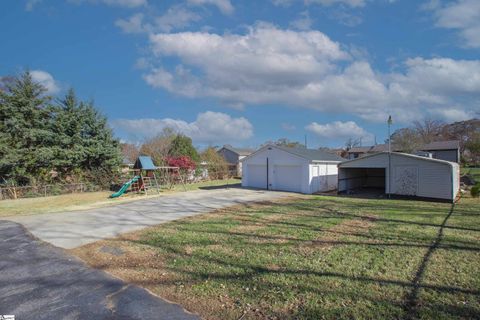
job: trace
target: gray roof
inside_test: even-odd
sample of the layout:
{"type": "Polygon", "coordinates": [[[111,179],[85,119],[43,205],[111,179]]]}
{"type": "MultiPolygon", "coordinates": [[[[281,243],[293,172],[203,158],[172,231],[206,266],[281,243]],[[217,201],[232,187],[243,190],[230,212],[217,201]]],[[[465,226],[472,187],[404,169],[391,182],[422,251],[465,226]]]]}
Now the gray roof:
{"type": "Polygon", "coordinates": [[[427,151],[434,150],[444,150],[459,149],[460,147],[460,141],[458,140],[450,140],[446,141],[438,141],[432,142],[423,146],[421,150],[427,151]]]}
{"type": "Polygon", "coordinates": [[[369,152],[372,148],[372,146],[366,146],[364,147],[353,147],[347,151],[350,153],[364,153],[369,152]]]}
{"type": "MultiPolygon", "coordinates": [[[[419,148],[419,150],[426,151],[441,150],[445,150],[460,149],[460,141],[456,140],[449,140],[447,141],[438,141],[427,144],[419,148]]],[[[374,146],[354,147],[347,151],[350,153],[372,153],[383,152],[388,151],[388,144],[379,144],[374,146]]],[[[401,150],[392,145],[392,151],[401,151],[401,150]]]]}
{"type": "Polygon", "coordinates": [[[254,150],[253,149],[245,148],[237,148],[233,147],[230,145],[224,145],[223,148],[224,148],[238,154],[238,155],[243,156],[247,156],[254,152],[254,150]]]}
{"type": "MultiPolygon", "coordinates": [[[[400,156],[414,158],[420,160],[426,161],[446,164],[452,167],[458,167],[458,163],[439,159],[425,157],[417,155],[414,155],[406,153],[397,152],[393,152],[389,154],[393,155],[391,156],[400,156]]],[[[377,152],[379,153],[374,153],[357,158],[344,161],[338,165],[339,169],[341,167],[347,167],[349,163],[356,162],[368,161],[368,159],[380,156],[380,155],[384,154],[388,155],[389,153],[387,152],[377,152]]],[[[378,164],[373,165],[378,167],[378,164]]]]}
{"type": "Polygon", "coordinates": [[[287,152],[291,153],[311,161],[344,161],[345,159],[333,153],[328,152],[323,150],[313,149],[302,148],[298,148],[279,146],[274,146],[287,152]]]}

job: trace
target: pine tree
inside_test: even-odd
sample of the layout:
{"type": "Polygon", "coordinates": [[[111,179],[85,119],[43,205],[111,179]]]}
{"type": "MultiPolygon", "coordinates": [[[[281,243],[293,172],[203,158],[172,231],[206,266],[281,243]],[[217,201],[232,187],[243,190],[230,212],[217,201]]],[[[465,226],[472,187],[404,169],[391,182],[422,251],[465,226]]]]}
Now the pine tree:
{"type": "Polygon", "coordinates": [[[103,175],[105,179],[114,172],[121,162],[120,149],[119,141],[113,137],[112,130],[108,127],[106,118],[97,110],[92,102],[83,102],[78,100],[73,89],[70,89],[64,99],[60,100],[56,108],[55,119],[54,123],[55,129],[55,136],[59,139],[55,147],[57,156],[55,164],[58,170],[67,174],[79,174],[84,173],[90,176],[91,179],[97,180],[96,174],[103,175]]]}
{"type": "Polygon", "coordinates": [[[46,93],[46,88],[34,82],[30,73],[27,71],[19,77],[14,79],[5,85],[5,89],[0,91],[0,177],[4,180],[11,180],[20,184],[33,183],[38,179],[43,179],[52,168],[53,155],[50,148],[54,140],[51,128],[51,110],[49,106],[51,99],[46,93]]]}
{"type": "Polygon", "coordinates": [[[82,102],[77,99],[73,90],[69,90],[66,96],[53,105],[43,86],[33,81],[30,73],[27,71],[19,77],[11,79],[0,87],[0,183],[7,181],[16,184],[34,184],[38,182],[44,182],[51,179],[50,171],[55,170],[59,173],[60,180],[69,177],[86,178],[105,185],[109,181],[121,162],[119,143],[113,136],[112,130],[108,127],[106,118],[97,111],[92,102],[82,102]]]}

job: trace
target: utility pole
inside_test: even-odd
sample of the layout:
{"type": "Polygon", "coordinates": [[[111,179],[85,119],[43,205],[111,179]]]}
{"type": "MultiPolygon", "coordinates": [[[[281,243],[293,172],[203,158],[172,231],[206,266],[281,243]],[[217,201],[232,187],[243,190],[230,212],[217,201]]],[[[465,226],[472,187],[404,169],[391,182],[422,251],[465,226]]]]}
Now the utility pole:
{"type": "Polygon", "coordinates": [[[388,172],[388,197],[391,198],[391,126],[393,122],[392,119],[391,115],[389,115],[389,117],[387,121],[388,127],[388,172]]]}
{"type": "Polygon", "coordinates": [[[305,148],[309,148],[307,146],[307,136],[305,133],[304,138],[304,140],[305,148]]]}

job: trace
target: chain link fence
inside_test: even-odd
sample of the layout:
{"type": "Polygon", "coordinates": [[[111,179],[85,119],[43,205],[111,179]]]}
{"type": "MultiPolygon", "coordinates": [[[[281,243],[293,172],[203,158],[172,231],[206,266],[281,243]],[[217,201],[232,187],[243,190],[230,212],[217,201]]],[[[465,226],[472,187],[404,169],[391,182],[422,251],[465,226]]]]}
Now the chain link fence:
{"type": "Polygon", "coordinates": [[[75,183],[71,184],[54,184],[46,185],[24,186],[0,186],[0,200],[13,199],[26,198],[43,197],[66,194],[73,193],[89,192],[93,192],[102,190],[102,188],[98,186],[92,184],[86,183],[75,183]]]}

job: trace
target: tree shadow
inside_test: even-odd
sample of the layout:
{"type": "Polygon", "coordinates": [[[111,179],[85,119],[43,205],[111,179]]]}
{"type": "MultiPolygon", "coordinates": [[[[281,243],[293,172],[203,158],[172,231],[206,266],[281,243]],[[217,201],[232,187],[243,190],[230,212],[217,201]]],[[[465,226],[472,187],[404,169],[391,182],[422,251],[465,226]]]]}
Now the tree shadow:
{"type": "Polygon", "coordinates": [[[242,189],[241,183],[233,183],[231,184],[226,184],[210,186],[203,186],[199,187],[199,189],[204,190],[209,190],[228,189],[242,189]]]}
{"type": "Polygon", "coordinates": [[[433,243],[429,247],[418,269],[412,282],[412,290],[406,297],[405,309],[406,313],[405,319],[413,319],[418,316],[419,300],[419,295],[420,289],[424,287],[422,285],[422,281],[425,275],[426,268],[433,254],[439,247],[444,237],[444,230],[446,226],[447,222],[452,215],[454,211],[455,206],[453,203],[449,212],[441,224],[436,237],[433,243]]]}

